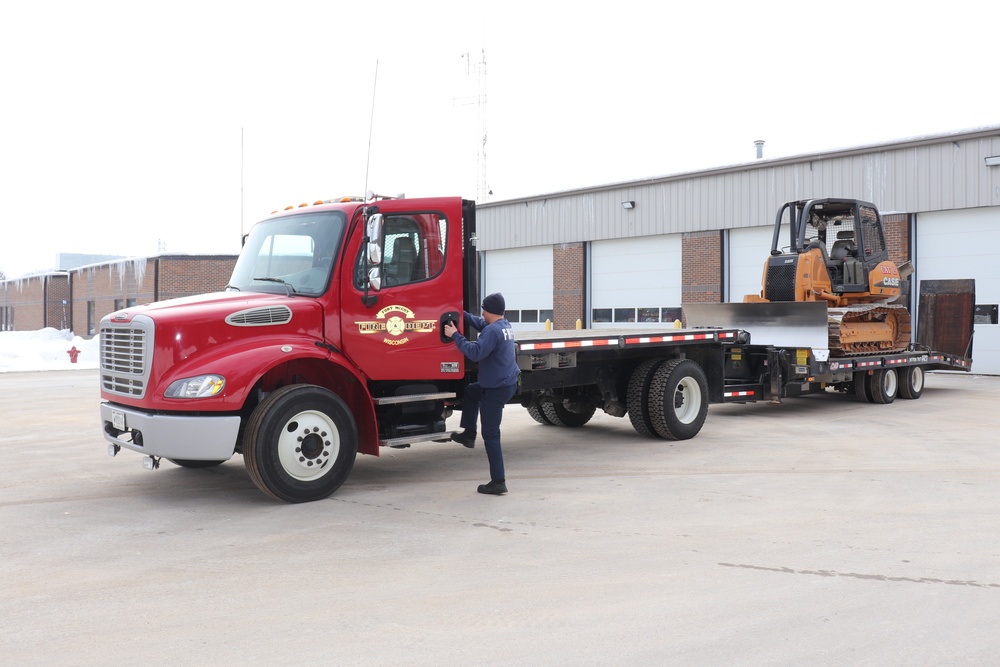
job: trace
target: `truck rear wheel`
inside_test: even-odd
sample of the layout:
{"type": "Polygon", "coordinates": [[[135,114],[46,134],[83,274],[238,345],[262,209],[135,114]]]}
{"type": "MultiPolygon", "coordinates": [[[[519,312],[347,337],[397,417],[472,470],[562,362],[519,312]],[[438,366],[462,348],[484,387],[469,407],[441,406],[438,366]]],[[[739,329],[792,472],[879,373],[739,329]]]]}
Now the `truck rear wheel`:
{"type": "Polygon", "coordinates": [[[596,410],[594,406],[589,407],[580,412],[574,412],[565,407],[560,403],[547,402],[542,405],[542,412],[549,423],[558,426],[575,428],[585,425],[593,416],[596,410]]]}
{"type": "Polygon", "coordinates": [[[261,491],[279,500],[295,503],[319,500],[332,494],[347,479],[356,458],[358,437],[356,424],[348,407],[340,397],[321,387],[300,384],[283,387],[273,392],[256,407],[249,420],[244,438],[243,453],[246,467],[251,478],[261,491]]]}
{"type": "Polygon", "coordinates": [[[657,368],[664,363],[664,359],[648,359],[636,366],[629,379],[626,402],[627,412],[631,423],[635,431],[641,435],[652,438],[658,437],[650,417],[649,400],[649,389],[657,368]]]}
{"type": "Polygon", "coordinates": [[[900,380],[899,389],[899,397],[906,399],[917,399],[921,396],[924,385],[924,372],[921,366],[912,366],[903,368],[900,380]]]}
{"type": "Polygon", "coordinates": [[[867,392],[870,397],[871,402],[879,404],[889,404],[895,399],[897,394],[899,385],[897,371],[893,368],[885,368],[873,372],[867,376],[867,392]]]}
{"type": "Polygon", "coordinates": [[[553,425],[545,415],[541,407],[537,404],[533,403],[526,408],[529,415],[537,422],[544,425],[553,425]]]}
{"type": "Polygon", "coordinates": [[[855,396],[858,401],[872,403],[872,398],[869,392],[869,384],[866,371],[857,371],[854,375],[854,390],[855,396]]]}
{"type": "Polygon", "coordinates": [[[662,438],[672,440],[684,440],[694,437],[701,429],[707,416],[708,404],[707,380],[701,368],[696,362],[686,359],[673,359],[662,364],[656,369],[649,391],[649,413],[656,432],[662,438]]]}

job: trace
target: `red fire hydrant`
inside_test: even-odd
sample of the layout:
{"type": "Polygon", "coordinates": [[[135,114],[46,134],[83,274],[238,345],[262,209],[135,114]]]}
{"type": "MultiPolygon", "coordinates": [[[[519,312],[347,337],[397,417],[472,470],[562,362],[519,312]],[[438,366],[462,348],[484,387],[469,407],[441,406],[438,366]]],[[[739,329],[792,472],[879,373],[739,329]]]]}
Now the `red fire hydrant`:
{"type": "Polygon", "coordinates": [[[66,352],[70,357],[71,363],[77,363],[78,357],[81,351],[77,349],[74,345],[71,349],[66,352]]]}

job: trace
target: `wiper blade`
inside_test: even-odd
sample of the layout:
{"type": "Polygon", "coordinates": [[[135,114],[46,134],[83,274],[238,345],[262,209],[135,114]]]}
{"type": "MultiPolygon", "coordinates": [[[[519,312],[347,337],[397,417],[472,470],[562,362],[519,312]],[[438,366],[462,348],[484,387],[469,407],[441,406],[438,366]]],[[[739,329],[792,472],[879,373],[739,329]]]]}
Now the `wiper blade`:
{"type": "Polygon", "coordinates": [[[237,291],[241,291],[239,287],[236,286],[231,284],[227,284],[225,288],[225,289],[229,290],[230,289],[237,291]]]}
{"type": "Polygon", "coordinates": [[[284,285],[287,291],[288,297],[296,293],[295,288],[291,284],[280,278],[272,277],[256,277],[251,280],[260,281],[273,282],[278,283],[284,285]]]}

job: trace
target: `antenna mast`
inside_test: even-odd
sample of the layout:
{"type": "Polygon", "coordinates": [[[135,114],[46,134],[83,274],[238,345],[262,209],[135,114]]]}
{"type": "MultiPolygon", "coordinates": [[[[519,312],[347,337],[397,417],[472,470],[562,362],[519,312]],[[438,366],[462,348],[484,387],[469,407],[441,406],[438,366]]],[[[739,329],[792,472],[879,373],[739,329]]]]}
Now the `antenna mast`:
{"type": "Polygon", "coordinates": [[[373,90],[370,119],[370,123],[368,143],[368,151],[366,161],[366,168],[364,188],[364,197],[365,217],[367,217],[367,207],[369,198],[368,185],[370,161],[374,114],[377,86],[378,60],[376,60],[375,67],[375,73],[373,85],[373,90]]]}
{"type": "Polygon", "coordinates": [[[471,60],[471,54],[467,52],[460,55],[465,61],[465,74],[470,75],[474,73],[477,77],[476,84],[477,88],[476,95],[452,99],[454,105],[465,105],[475,103],[477,112],[477,119],[475,131],[475,140],[477,144],[477,170],[476,201],[483,202],[492,194],[487,185],[486,152],[487,137],[486,106],[487,98],[485,49],[482,49],[480,62],[473,64],[471,60]]]}

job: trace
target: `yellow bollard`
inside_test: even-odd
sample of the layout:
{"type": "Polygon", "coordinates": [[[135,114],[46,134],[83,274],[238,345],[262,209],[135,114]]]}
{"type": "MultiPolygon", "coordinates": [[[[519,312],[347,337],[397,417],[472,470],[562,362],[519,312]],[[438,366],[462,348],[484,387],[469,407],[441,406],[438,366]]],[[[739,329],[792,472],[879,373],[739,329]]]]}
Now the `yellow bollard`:
{"type": "Polygon", "coordinates": [[[551,331],[552,329],[552,324],[551,320],[547,319],[546,318],[545,325],[545,330],[547,331],[551,331]]]}
{"type": "Polygon", "coordinates": [[[673,324],[674,328],[676,329],[680,329],[682,325],[680,320],[676,319],[673,324]]]}
{"type": "Polygon", "coordinates": [[[581,319],[577,319],[576,322],[576,329],[579,330],[583,328],[583,323],[581,319]]]}

